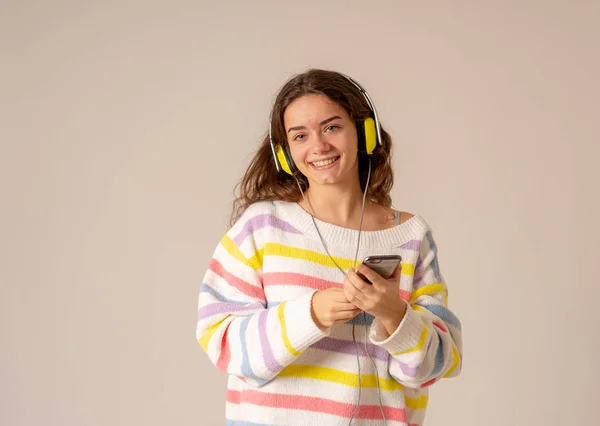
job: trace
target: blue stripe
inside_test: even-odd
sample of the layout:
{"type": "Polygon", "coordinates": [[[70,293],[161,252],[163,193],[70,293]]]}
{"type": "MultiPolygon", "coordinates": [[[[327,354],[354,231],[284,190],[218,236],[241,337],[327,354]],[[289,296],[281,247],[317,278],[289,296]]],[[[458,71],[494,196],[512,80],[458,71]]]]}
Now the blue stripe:
{"type": "Polygon", "coordinates": [[[438,347],[436,352],[434,368],[431,374],[432,376],[436,376],[442,369],[444,365],[444,347],[442,343],[441,336],[440,338],[439,334],[435,333],[437,337],[438,341],[438,347]]]}
{"type": "Polygon", "coordinates": [[[445,323],[450,324],[461,331],[461,325],[460,321],[449,309],[444,306],[440,305],[418,305],[426,309],[444,321],[445,323]]]}
{"type": "Polygon", "coordinates": [[[212,296],[217,300],[224,303],[239,305],[245,305],[249,303],[246,301],[238,301],[230,299],[218,292],[207,284],[203,282],[200,289],[200,293],[208,293],[212,296]]]}
{"type": "Polygon", "coordinates": [[[351,320],[346,322],[346,324],[353,325],[351,324],[366,326],[366,325],[371,326],[372,322],[373,322],[374,318],[371,314],[365,313],[361,313],[355,317],[351,320]],[[365,315],[366,317],[366,323],[365,320],[365,315]]]}
{"type": "Polygon", "coordinates": [[[247,333],[247,329],[250,321],[253,317],[246,317],[241,321],[240,326],[240,335],[242,350],[242,361],[241,370],[242,376],[256,381],[259,386],[264,385],[268,380],[256,376],[251,367],[249,361],[247,345],[246,337],[247,333]]]}
{"type": "Polygon", "coordinates": [[[434,256],[431,262],[431,266],[435,277],[437,282],[442,282],[438,261],[438,254],[437,256],[438,251],[437,246],[433,238],[431,231],[428,231],[426,235],[429,245],[434,254],[434,256]]]}
{"type": "Polygon", "coordinates": [[[240,334],[242,350],[242,359],[241,372],[244,377],[250,377],[254,378],[254,374],[251,368],[249,363],[247,346],[246,337],[247,330],[251,317],[247,317],[242,320],[240,326],[240,334]]]}

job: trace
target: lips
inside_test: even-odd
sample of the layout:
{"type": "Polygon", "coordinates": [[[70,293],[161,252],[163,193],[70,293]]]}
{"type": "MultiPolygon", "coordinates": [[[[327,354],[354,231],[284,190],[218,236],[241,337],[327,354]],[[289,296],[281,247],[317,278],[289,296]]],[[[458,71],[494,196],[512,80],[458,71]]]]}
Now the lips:
{"type": "Polygon", "coordinates": [[[333,157],[326,159],[308,163],[315,168],[321,168],[326,167],[336,162],[336,161],[341,157],[337,156],[333,157]]]}

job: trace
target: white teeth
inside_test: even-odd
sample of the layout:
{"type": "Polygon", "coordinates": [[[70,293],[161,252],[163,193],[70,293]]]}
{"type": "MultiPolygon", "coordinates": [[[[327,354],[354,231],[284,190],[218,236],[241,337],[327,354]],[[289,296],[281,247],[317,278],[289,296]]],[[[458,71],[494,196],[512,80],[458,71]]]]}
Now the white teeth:
{"type": "Polygon", "coordinates": [[[327,160],[310,163],[313,165],[317,167],[322,167],[330,164],[336,161],[337,159],[337,157],[327,160]]]}

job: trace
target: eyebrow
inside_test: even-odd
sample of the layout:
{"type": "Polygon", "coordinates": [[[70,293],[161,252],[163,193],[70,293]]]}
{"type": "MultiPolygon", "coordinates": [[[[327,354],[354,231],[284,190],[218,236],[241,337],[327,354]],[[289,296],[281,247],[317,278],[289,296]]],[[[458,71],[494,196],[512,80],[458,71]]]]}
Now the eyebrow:
{"type": "MultiPolygon", "coordinates": [[[[341,117],[339,116],[333,116],[324,120],[319,123],[320,126],[324,125],[336,119],[341,119],[341,117]]],[[[291,127],[288,129],[288,133],[292,131],[301,130],[305,129],[307,127],[303,126],[294,126],[296,127],[291,127]]]]}

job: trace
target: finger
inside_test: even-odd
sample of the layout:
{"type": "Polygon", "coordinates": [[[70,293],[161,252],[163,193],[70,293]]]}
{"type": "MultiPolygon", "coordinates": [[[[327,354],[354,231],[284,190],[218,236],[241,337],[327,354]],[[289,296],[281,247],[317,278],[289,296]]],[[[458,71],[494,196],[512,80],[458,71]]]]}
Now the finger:
{"type": "Polygon", "coordinates": [[[349,296],[349,301],[354,307],[359,309],[362,310],[365,302],[363,298],[365,296],[357,291],[349,296]]]}
{"type": "MultiPolygon", "coordinates": [[[[358,276],[353,268],[349,268],[347,275],[348,280],[350,285],[351,285],[358,291],[367,295],[372,294],[373,290],[372,286],[364,281],[358,276]]],[[[359,268],[361,269],[362,264],[359,268]]]]}
{"type": "Polygon", "coordinates": [[[344,285],[344,291],[346,299],[351,303],[355,305],[359,302],[364,300],[368,297],[359,290],[346,278],[344,285]]]}
{"type": "Polygon", "coordinates": [[[334,317],[334,321],[342,323],[350,320],[355,317],[363,311],[356,309],[352,311],[348,311],[341,313],[340,313],[334,317]]]}
{"type": "MultiPolygon", "coordinates": [[[[378,273],[374,271],[370,268],[363,264],[361,264],[358,269],[363,275],[373,283],[373,285],[380,284],[381,284],[381,281],[385,281],[378,273]]],[[[373,287],[365,283],[366,286],[370,287],[371,291],[373,291],[373,287]]]]}
{"type": "Polygon", "coordinates": [[[335,312],[334,315],[340,317],[344,317],[350,315],[354,315],[362,311],[355,306],[353,306],[352,309],[351,309],[340,311],[335,312]]]}
{"type": "Polygon", "coordinates": [[[330,297],[331,302],[337,303],[341,303],[348,302],[348,301],[345,295],[345,291],[343,287],[333,287],[326,290],[331,292],[330,297]]]}
{"type": "Polygon", "coordinates": [[[338,304],[343,303],[347,303],[348,301],[347,296],[346,298],[346,293],[342,288],[342,291],[338,294],[335,295],[331,300],[332,303],[338,304]]]}
{"type": "Polygon", "coordinates": [[[358,308],[352,303],[347,301],[345,303],[332,306],[332,310],[333,310],[337,312],[344,312],[356,310],[358,308]]]}
{"type": "Polygon", "coordinates": [[[359,304],[362,302],[355,296],[353,295],[356,293],[349,293],[347,296],[347,298],[349,302],[352,306],[352,309],[357,309],[359,304]]]}
{"type": "Polygon", "coordinates": [[[400,263],[396,268],[388,280],[381,277],[382,280],[374,281],[373,287],[380,291],[385,291],[387,286],[391,285],[395,286],[399,285],[402,267],[400,263]]]}

